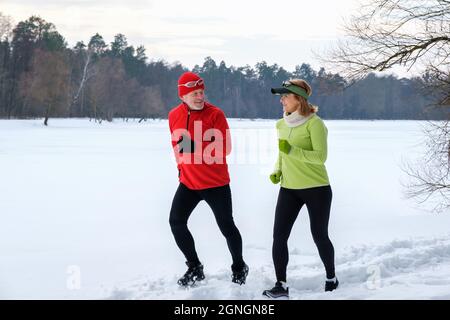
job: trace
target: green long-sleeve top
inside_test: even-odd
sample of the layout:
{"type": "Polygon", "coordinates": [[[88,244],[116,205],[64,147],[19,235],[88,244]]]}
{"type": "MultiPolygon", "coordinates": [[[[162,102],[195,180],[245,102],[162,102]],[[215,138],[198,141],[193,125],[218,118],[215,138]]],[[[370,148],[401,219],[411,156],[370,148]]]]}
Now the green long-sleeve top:
{"type": "Polygon", "coordinates": [[[288,127],[284,119],[280,119],[276,124],[278,138],[287,140],[291,146],[289,154],[279,151],[278,159],[275,166],[275,171],[281,171],[281,186],[290,189],[302,189],[330,185],[325,164],[327,158],[327,135],[328,131],[322,119],[315,114],[304,123],[296,127],[288,127]]]}

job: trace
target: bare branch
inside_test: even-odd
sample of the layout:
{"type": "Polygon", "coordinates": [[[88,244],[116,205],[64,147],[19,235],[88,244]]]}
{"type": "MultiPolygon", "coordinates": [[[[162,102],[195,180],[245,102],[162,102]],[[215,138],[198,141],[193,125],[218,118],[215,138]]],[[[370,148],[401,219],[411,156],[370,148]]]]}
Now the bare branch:
{"type": "Polygon", "coordinates": [[[354,16],[344,27],[348,40],[339,42],[336,48],[323,57],[322,61],[332,68],[338,66],[346,77],[359,79],[373,71],[385,71],[396,65],[411,67],[418,63],[426,65],[429,58],[441,57],[441,63],[447,58],[450,51],[450,6],[447,2],[439,0],[371,0],[361,6],[359,16],[354,16]]]}
{"type": "MultiPolygon", "coordinates": [[[[344,27],[347,37],[345,41],[340,41],[337,46],[322,61],[332,69],[339,68],[338,72],[344,75],[351,82],[363,78],[369,73],[375,71],[384,71],[396,66],[404,66],[409,70],[416,64],[423,68],[423,76],[427,91],[436,101],[435,105],[450,105],[450,0],[367,0],[360,8],[358,15],[353,17],[344,27]]],[[[443,122],[432,122],[424,129],[424,133],[427,138],[425,145],[426,151],[418,164],[406,164],[404,171],[411,180],[405,185],[407,197],[418,199],[420,203],[433,199],[437,199],[438,203],[434,210],[442,210],[450,207],[450,134],[449,121],[443,122]]]]}

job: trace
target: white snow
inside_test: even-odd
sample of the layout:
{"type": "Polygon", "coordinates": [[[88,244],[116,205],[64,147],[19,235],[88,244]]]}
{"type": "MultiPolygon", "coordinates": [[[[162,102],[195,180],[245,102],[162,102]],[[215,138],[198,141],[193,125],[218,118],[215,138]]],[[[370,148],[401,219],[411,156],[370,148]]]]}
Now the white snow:
{"type": "MultiPolygon", "coordinates": [[[[240,287],[230,282],[230,253],[209,209],[203,202],[197,207],[189,222],[200,257],[205,266],[206,282],[188,290],[177,288],[176,279],[185,272],[184,258],[174,242],[168,223],[168,215],[173,195],[178,185],[176,168],[170,146],[170,138],[166,120],[154,120],[143,123],[115,121],[99,124],[83,119],[51,119],[47,128],[39,120],[0,120],[0,291],[1,299],[262,299],[261,291],[272,286],[275,280],[271,254],[273,216],[279,187],[271,184],[267,177],[273,166],[276,154],[275,120],[229,120],[233,138],[233,153],[229,158],[235,220],[244,240],[244,257],[251,268],[247,284],[240,287]]],[[[304,208],[295,224],[289,241],[290,257],[288,272],[291,299],[450,299],[450,212],[431,213],[426,205],[419,207],[412,201],[404,199],[400,181],[406,178],[401,169],[403,161],[417,158],[423,149],[422,121],[326,121],[329,131],[329,154],[327,165],[333,190],[333,201],[330,225],[330,236],[335,246],[337,275],[341,283],[340,289],[332,293],[323,293],[324,271],[310,234],[308,216],[304,208]]]]}

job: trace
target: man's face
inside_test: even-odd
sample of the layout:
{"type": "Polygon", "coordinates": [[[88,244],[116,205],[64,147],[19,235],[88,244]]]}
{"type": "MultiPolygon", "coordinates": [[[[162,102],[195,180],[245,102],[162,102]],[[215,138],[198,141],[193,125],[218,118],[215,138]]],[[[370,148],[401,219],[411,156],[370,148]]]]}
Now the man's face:
{"type": "Polygon", "coordinates": [[[193,109],[199,109],[203,108],[204,104],[204,89],[197,89],[181,97],[182,101],[186,103],[187,105],[193,109]]]}

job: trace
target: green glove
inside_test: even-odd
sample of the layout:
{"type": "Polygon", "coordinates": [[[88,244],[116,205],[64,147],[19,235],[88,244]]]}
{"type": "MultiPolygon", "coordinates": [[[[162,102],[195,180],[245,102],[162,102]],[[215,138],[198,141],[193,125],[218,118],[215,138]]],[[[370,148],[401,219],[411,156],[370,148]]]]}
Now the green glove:
{"type": "Polygon", "coordinates": [[[291,148],[291,146],[287,140],[280,139],[279,142],[279,151],[283,152],[287,154],[290,152],[291,148]]]}
{"type": "Polygon", "coordinates": [[[273,184],[278,184],[280,181],[281,175],[282,175],[281,171],[277,171],[273,173],[269,176],[269,177],[273,184]]]}

